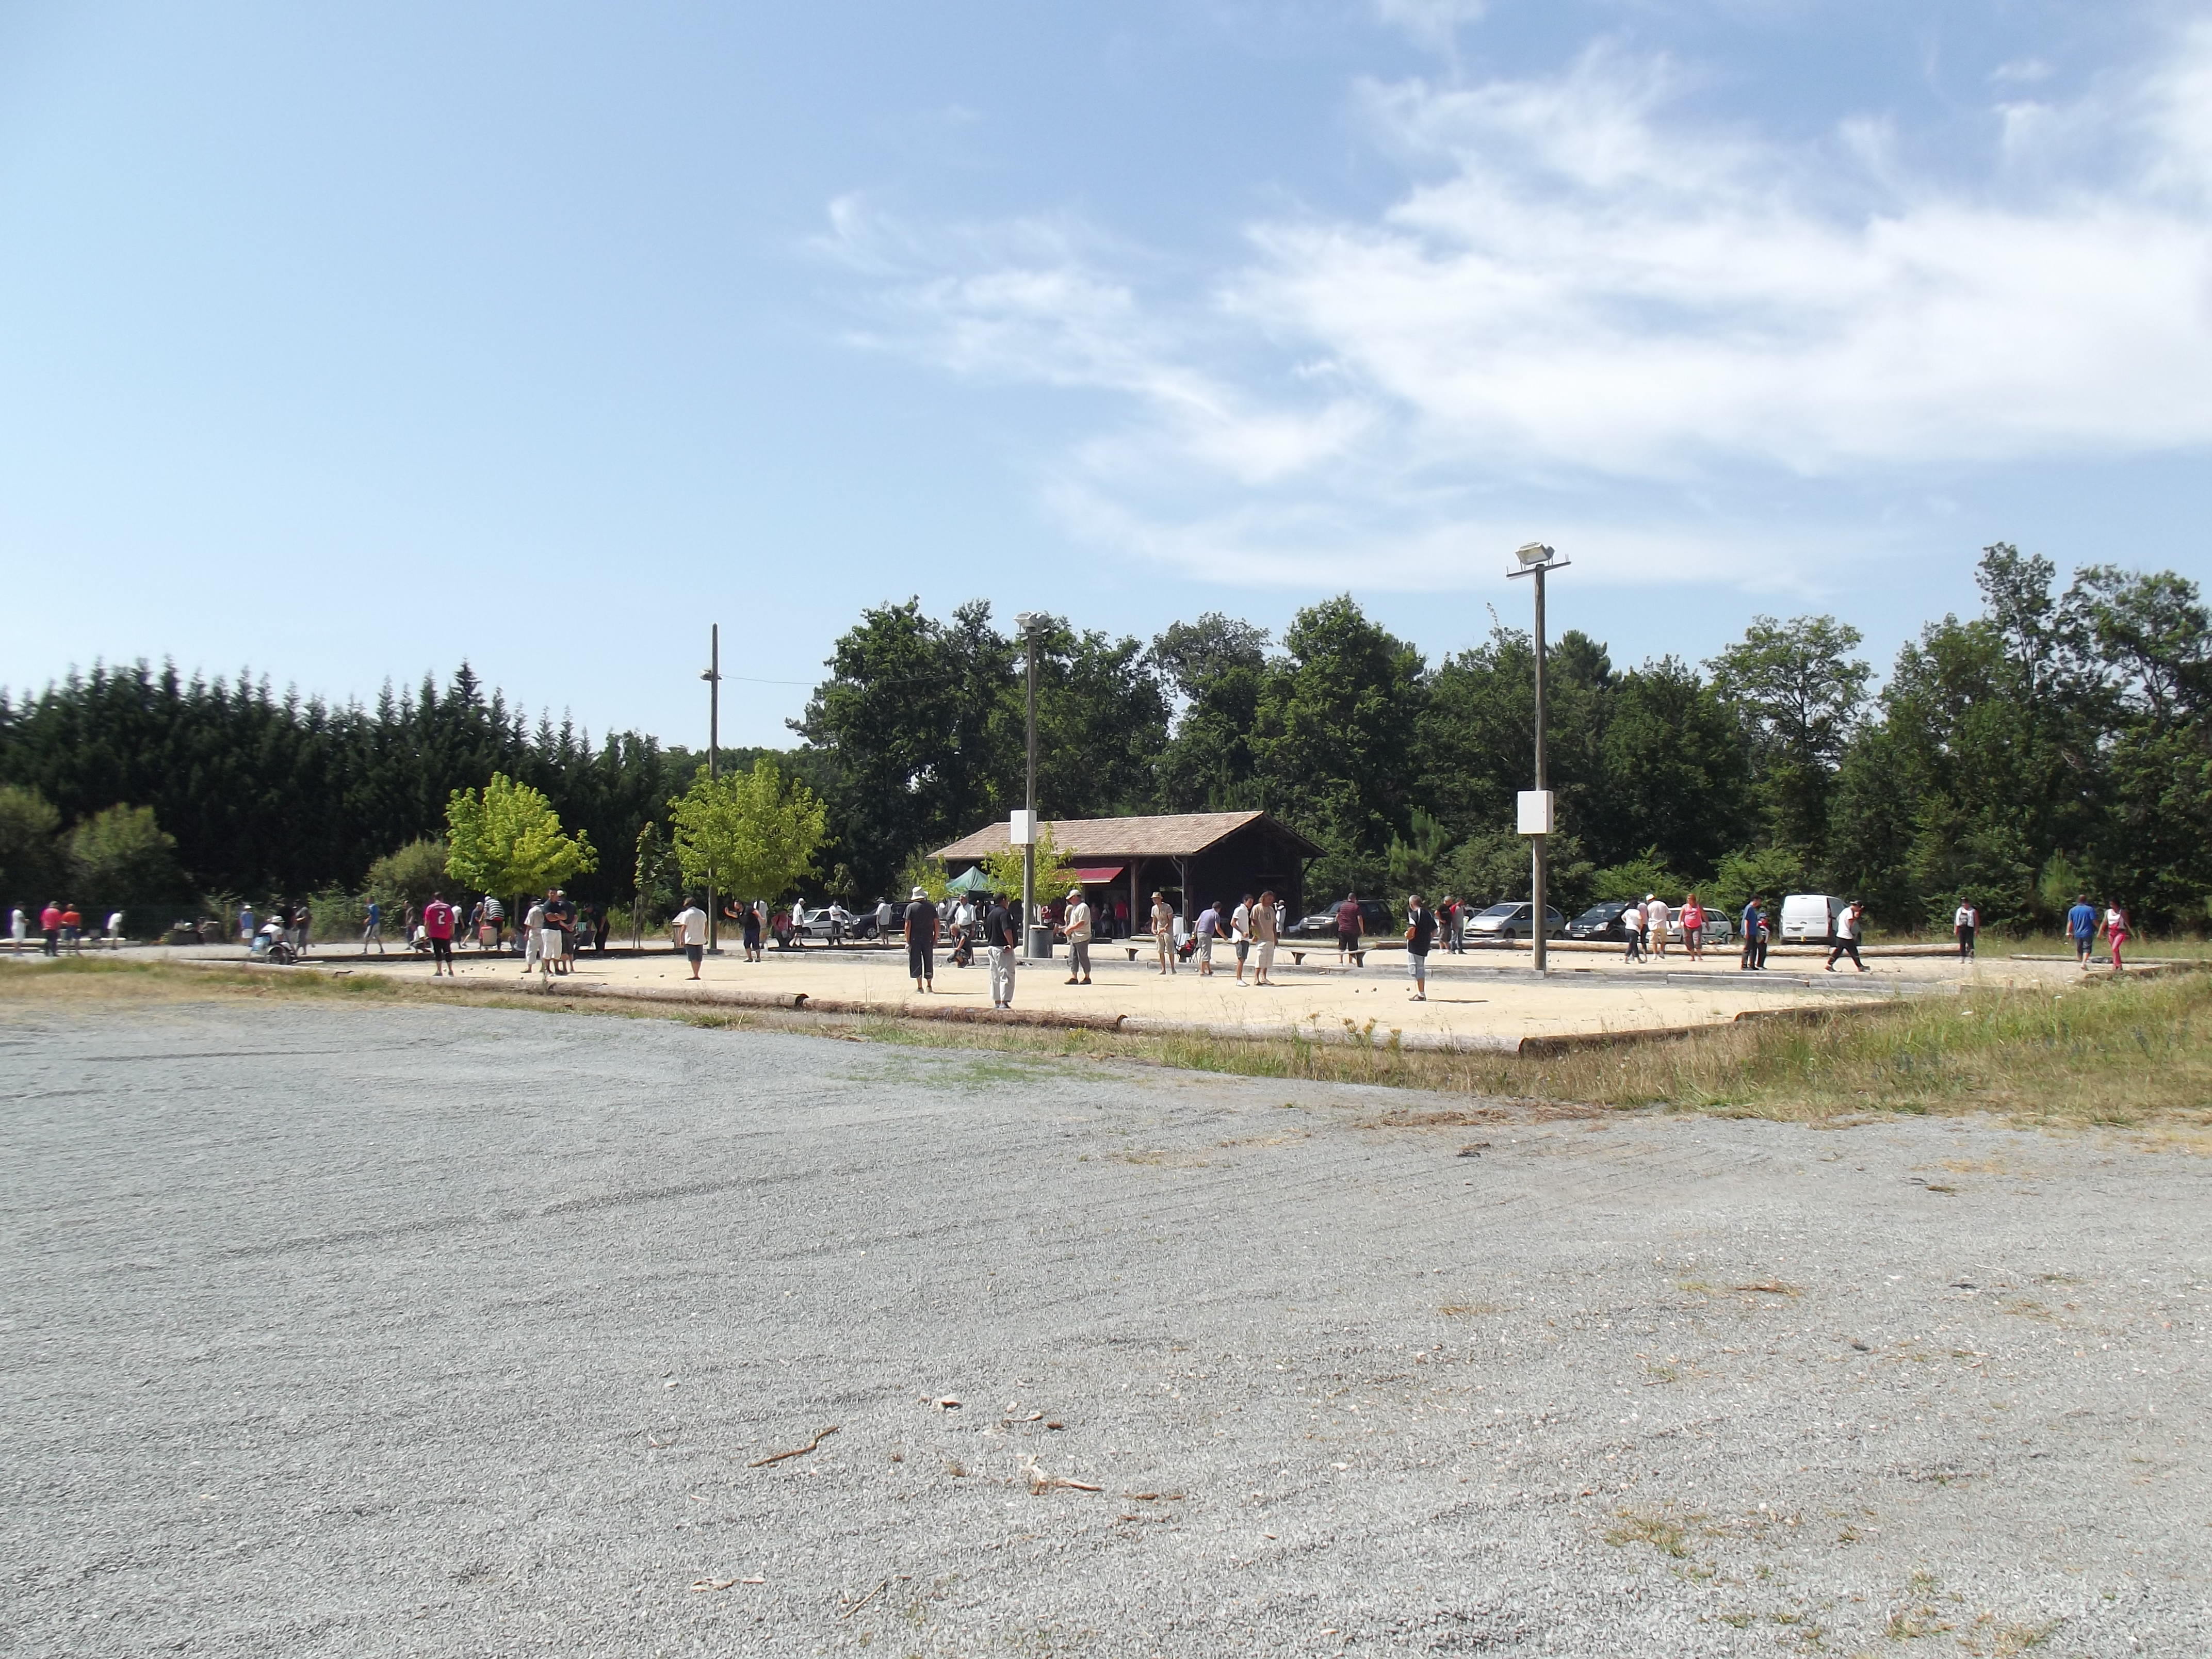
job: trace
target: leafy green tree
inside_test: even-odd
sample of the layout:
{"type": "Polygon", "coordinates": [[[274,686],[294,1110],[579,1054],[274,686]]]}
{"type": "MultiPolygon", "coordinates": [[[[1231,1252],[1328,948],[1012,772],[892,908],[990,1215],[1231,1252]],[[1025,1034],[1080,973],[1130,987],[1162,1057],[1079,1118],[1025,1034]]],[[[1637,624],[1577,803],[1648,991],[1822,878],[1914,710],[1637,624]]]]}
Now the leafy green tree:
{"type": "Polygon", "coordinates": [[[739,899],[780,899],[814,868],[815,854],[827,839],[826,807],[802,784],[786,784],[775,763],[763,757],[749,770],[710,779],[702,766],[686,793],[669,802],[674,828],[673,848],[687,883],[702,884],[710,878],[718,891],[739,899]]]}
{"type": "Polygon", "coordinates": [[[1014,647],[991,626],[989,605],[978,601],[959,607],[948,624],[921,615],[918,600],[871,608],[836,644],[830,662],[832,677],[817,687],[794,730],[834,758],[837,784],[832,805],[840,853],[865,890],[883,890],[912,851],[945,844],[1000,814],[1010,805],[1006,781],[1019,764],[1020,726],[1009,721],[1007,702],[1013,691],[1014,647]]]}
{"type": "MultiPolygon", "coordinates": [[[[1498,847],[1521,844],[1515,833],[1516,796],[1534,783],[1533,644],[1529,634],[1498,626],[1483,644],[1445,659],[1429,677],[1415,731],[1413,795],[1455,835],[1507,837],[1498,847]]],[[[1603,644],[1571,629],[1547,650],[1547,782],[1554,793],[1559,833],[1575,835],[1582,847],[1603,847],[1611,821],[1603,739],[1616,691],[1616,677],[1603,644]]],[[[1498,890],[1487,883],[1475,890],[1498,890]]]]}
{"type": "Polygon", "coordinates": [[[1764,615],[1755,617],[1742,641],[1725,649],[1708,665],[1720,696],[1738,707],[1749,728],[1761,796],[1768,804],[1773,838],[1818,859],[1826,846],[1829,798],[1834,775],[1865,703],[1871,667],[1851,654],[1863,641],[1858,631],[1829,616],[1802,617],[1785,623],[1764,615]]]}
{"type": "Polygon", "coordinates": [[[633,906],[639,917],[649,913],[666,917],[676,911],[681,872],[671,846],[657,819],[647,819],[636,835],[633,876],[633,906]]]}
{"type": "MultiPolygon", "coordinates": [[[[1169,714],[1166,695],[1149,649],[1133,637],[1112,638],[1094,629],[1078,634],[1055,617],[1038,629],[1038,800],[1041,812],[1060,817],[1097,817],[1148,809],[1155,796],[1158,760],[1168,743],[1169,714]]],[[[1005,740],[1000,750],[1013,764],[999,787],[1010,808],[1019,801],[1024,777],[1026,711],[1024,656],[1018,651],[1003,709],[1005,740]]]]}
{"type": "Polygon", "coordinates": [[[61,813],[36,789],[9,784],[0,787],[0,903],[21,903],[33,912],[55,893],[44,890],[55,886],[61,878],[63,860],[58,839],[61,823],[61,813]]]}
{"type": "Polygon", "coordinates": [[[1637,858],[1594,871],[1589,880],[1590,896],[1595,902],[1640,900],[1650,893],[1673,905],[1677,904],[1693,884],[1669,868],[1656,846],[1648,848],[1637,858]]]}
{"type": "Polygon", "coordinates": [[[1173,736],[1158,755],[1158,788],[1161,804],[1170,811],[1252,811],[1262,803],[1251,741],[1267,670],[1268,631],[1217,612],[1207,612],[1193,623],[1175,623],[1153,641],[1152,656],[1180,705],[1173,736]]]}
{"type": "Polygon", "coordinates": [[[1754,894],[1765,900],[1771,924],[1778,931],[1778,904],[1789,893],[1818,890],[1801,851],[1789,846],[1741,849],[1723,856],[1713,878],[1700,891],[1703,901],[1726,911],[1735,919],[1754,894]]]}
{"type": "Polygon", "coordinates": [[[558,813],[541,792],[496,773],[481,790],[455,789],[447,801],[447,870],[458,885],[513,899],[566,884],[573,876],[596,868],[599,856],[586,836],[564,832],[558,813]]]}
{"type": "Polygon", "coordinates": [[[151,808],[118,805],[93,814],[70,833],[68,860],[72,881],[80,889],[79,898],[96,908],[120,908],[179,897],[184,884],[174,859],[175,840],[160,828],[151,808]]]}
{"type": "Polygon", "coordinates": [[[1387,851],[1387,861],[1394,899],[1416,890],[1431,897],[1437,877],[1454,839],[1448,827],[1418,806],[1409,813],[1409,834],[1402,836],[1394,834],[1387,851]]]}
{"type": "Polygon", "coordinates": [[[419,909],[436,893],[446,890],[449,882],[447,845],[442,837],[420,837],[375,860],[368,869],[366,891],[388,909],[410,904],[419,909]]]}
{"type": "Polygon", "coordinates": [[[1416,724],[1422,703],[1424,665],[1419,653],[1366,618],[1349,594],[1299,611],[1285,635],[1285,658],[1268,673],[1257,710],[1251,747],[1270,808],[1327,849],[1310,878],[1316,891],[1340,890],[1356,884],[1371,891],[1386,873],[1389,836],[1407,822],[1416,724]]]}
{"type": "MultiPolygon", "coordinates": [[[[1076,882],[1077,864],[1060,848],[1048,823],[1039,823],[1036,846],[1034,889],[1038,902],[1047,902],[1071,890],[1076,882]]],[[[1011,846],[986,856],[981,863],[992,879],[995,891],[1016,902],[1023,893],[1024,861],[1022,848],[1011,846]]]]}
{"type": "MultiPolygon", "coordinates": [[[[1533,886],[1531,850],[1528,839],[1508,829],[1494,829],[1471,835],[1444,857],[1435,881],[1439,891],[1450,891],[1480,908],[1498,902],[1528,901],[1533,886]]],[[[1547,903],[1571,919],[1589,902],[1595,868],[1579,836],[1562,830],[1547,839],[1547,903]]]]}
{"type": "Polygon", "coordinates": [[[1744,842],[1754,828],[1748,742],[1741,722],[1708,683],[1671,656],[1620,677],[1613,689],[1599,744],[1603,785],[1584,805],[1584,834],[1617,858],[1624,848],[1640,848],[1663,869],[1699,876],[1711,872],[1724,852],[1744,842]]]}

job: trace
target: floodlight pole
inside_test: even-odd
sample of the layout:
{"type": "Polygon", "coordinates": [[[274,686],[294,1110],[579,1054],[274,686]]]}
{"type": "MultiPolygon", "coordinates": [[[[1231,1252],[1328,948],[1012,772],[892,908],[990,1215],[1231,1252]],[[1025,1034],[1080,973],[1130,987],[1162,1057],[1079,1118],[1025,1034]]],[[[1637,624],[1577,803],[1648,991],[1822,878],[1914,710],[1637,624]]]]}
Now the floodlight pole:
{"type": "MultiPolygon", "coordinates": [[[[1033,622],[1026,629],[1026,767],[1025,807],[1033,821],[1036,805],[1036,785],[1037,746],[1036,709],[1036,631],[1033,622]]],[[[1024,871],[1022,955],[1025,959],[1030,956],[1035,914],[1036,847],[1034,836],[1024,849],[1024,871]]]]}
{"type": "Polygon", "coordinates": [[[1546,761],[1546,646],[1545,580],[1549,568],[1566,565],[1551,547],[1532,542],[1516,551],[1522,568],[1508,574],[1512,577],[1528,575],[1534,578],[1534,787],[1538,821],[1533,830],[1525,822],[1521,828],[1530,836],[1532,866],[1532,964],[1537,975],[1547,975],[1547,842],[1551,822],[1546,761]]]}
{"type": "MultiPolygon", "coordinates": [[[[1547,790],[1546,744],[1546,672],[1545,564],[1534,567],[1534,788],[1540,794],[1547,790]]],[[[1534,970],[1540,975],[1547,973],[1547,836],[1540,833],[1532,838],[1532,928],[1534,970]]]]}
{"type": "MultiPolygon", "coordinates": [[[[710,624],[710,666],[701,677],[710,684],[709,783],[717,780],[719,769],[719,686],[721,678],[719,672],[719,623],[710,624]]],[[[709,936],[708,948],[709,954],[719,954],[719,908],[716,902],[714,870],[710,858],[707,871],[706,893],[709,936]]]]}

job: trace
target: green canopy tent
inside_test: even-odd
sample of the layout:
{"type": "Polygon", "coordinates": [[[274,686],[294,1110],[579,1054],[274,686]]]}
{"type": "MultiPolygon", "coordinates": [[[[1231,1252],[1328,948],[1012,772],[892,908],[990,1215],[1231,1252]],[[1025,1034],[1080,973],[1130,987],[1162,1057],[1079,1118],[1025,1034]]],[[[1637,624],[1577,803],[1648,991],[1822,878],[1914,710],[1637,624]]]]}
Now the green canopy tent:
{"type": "Polygon", "coordinates": [[[984,868],[978,865],[951,878],[946,884],[949,891],[969,894],[992,891],[994,884],[991,878],[984,868]]]}

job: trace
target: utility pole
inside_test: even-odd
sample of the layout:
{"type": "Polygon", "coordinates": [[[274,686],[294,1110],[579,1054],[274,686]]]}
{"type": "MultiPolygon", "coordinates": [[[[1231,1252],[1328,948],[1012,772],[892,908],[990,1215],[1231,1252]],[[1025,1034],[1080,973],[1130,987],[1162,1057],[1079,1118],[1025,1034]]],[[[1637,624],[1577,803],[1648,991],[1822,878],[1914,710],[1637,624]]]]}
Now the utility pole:
{"type": "MultiPolygon", "coordinates": [[[[710,684],[709,783],[719,778],[719,686],[721,678],[719,672],[719,623],[710,624],[710,666],[700,677],[710,684]]],[[[707,910],[709,927],[708,953],[719,954],[719,908],[716,899],[714,883],[715,873],[710,860],[708,868],[706,886],[707,910]]]]}
{"type": "Polygon", "coordinates": [[[1533,542],[1516,550],[1522,568],[1508,573],[1511,578],[1531,574],[1534,579],[1534,790],[1522,793],[1518,804],[1519,831],[1531,839],[1532,902],[1531,932],[1534,969],[1539,975],[1547,974],[1547,837],[1553,829],[1553,799],[1547,787],[1546,758],[1546,649],[1545,580],[1548,570],[1567,565],[1551,547],[1533,542]]]}
{"type": "Polygon", "coordinates": [[[1032,835],[1024,849],[1022,957],[1026,959],[1032,956],[1036,896],[1036,866],[1035,826],[1037,743],[1036,717],[1037,631],[1045,619],[1040,613],[1023,612],[1016,619],[1024,634],[1026,645],[1026,776],[1024,805],[1032,835]]]}

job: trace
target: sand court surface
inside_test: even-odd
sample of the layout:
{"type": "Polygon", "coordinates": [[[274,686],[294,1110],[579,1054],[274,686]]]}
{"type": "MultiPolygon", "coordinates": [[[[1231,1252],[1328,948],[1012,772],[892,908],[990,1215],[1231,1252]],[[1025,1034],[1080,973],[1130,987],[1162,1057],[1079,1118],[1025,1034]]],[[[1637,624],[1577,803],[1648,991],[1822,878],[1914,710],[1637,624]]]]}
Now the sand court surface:
{"type": "MultiPolygon", "coordinates": [[[[1831,1007],[1907,995],[1952,994],[1965,986],[2063,986],[2082,977],[2072,963],[2002,957],[1963,965],[1953,955],[1869,955],[1863,975],[1845,962],[1826,973],[1825,952],[1775,953],[1765,971],[1743,973],[1733,951],[1623,964],[1617,950],[1555,949],[1547,977],[1534,975],[1526,950],[1431,956],[1427,1000],[1414,1001],[1403,951],[1370,950],[1363,966],[1339,965],[1334,946],[1279,955],[1271,985],[1238,984],[1231,958],[1204,976],[1192,963],[1164,975],[1148,949],[1133,963],[1121,945],[1094,948],[1092,984],[1068,985],[1065,956],[1018,969],[1016,1008],[1115,1021],[1128,1032],[1201,1028],[1228,1035],[1388,1040],[1394,1032],[1410,1045],[1511,1049],[1526,1039],[1687,1028],[1784,1009],[1831,1007]]],[[[784,1005],[942,1015],[956,1009],[989,1018],[988,973],[982,963],[956,969],[940,951],[931,992],[915,993],[902,951],[866,945],[767,952],[764,961],[749,963],[733,945],[706,961],[696,988],[683,956],[650,941],[642,953],[585,954],[572,974],[552,981],[558,994],[776,1000],[784,1005]]],[[[428,977],[427,961],[396,955],[363,958],[340,945],[325,948],[314,959],[322,967],[428,977]]],[[[463,951],[459,958],[460,982],[474,988],[525,984],[518,957],[463,951]]]]}

